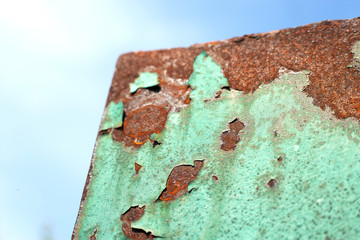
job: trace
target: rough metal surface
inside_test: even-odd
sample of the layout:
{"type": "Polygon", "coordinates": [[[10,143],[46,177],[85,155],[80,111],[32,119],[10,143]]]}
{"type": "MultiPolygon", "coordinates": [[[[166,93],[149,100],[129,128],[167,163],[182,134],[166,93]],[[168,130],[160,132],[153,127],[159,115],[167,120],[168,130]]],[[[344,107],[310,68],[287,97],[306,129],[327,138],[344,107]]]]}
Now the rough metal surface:
{"type": "Polygon", "coordinates": [[[122,55],[119,59],[107,102],[108,106],[124,106],[115,115],[123,117],[124,125],[109,128],[105,127],[108,111],[108,107],[100,129],[107,129],[99,134],[73,237],[77,239],[151,239],[157,236],[167,239],[310,239],[356,239],[360,237],[360,83],[358,65],[359,57],[360,19],[325,22],[263,34],[251,35],[220,42],[197,45],[191,47],[147,52],[138,52],[122,55]],[[141,80],[141,87],[131,94],[129,85],[139,80],[140,76],[152,76],[141,80]]]}

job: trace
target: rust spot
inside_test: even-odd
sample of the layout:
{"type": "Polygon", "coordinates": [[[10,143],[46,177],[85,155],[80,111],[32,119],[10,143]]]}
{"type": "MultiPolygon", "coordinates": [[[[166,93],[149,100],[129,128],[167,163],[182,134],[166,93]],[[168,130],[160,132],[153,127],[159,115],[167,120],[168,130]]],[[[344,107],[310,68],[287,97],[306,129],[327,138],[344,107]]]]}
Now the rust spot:
{"type": "Polygon", "coordinates": [[[90,240],[96,240],[96,236],[97,230],[96,228],[93,233],[90,237],[90,240]]]}
{"type": "Polygon", "coordinates": [[[137,175],[138,173],[142,167],[141,165],[135,162],[135,169],[137,175]]]}
{"type": "Polygon", "coordinates": [[[266,185],[271,188],[275,187],[277,183],[277,180],[275,179],[270,179],[267,183],[266,185]]]}
{"type": "Polygon", "coordinates": [[[218,181],[220,179],[215,175],[213,175],[212,178],[214,181],[218,181]]]}
{"type": "Polygon", "coordinates": [[[149,105],[134,111],[125,119],[124,124],[124,133],[129,136],[135,139],[140,139],[144,136],[148,136],[154,133],[159,133],[163,128],[166,122],[167,118],[167,113],[162,107],[153,105],[149,105]]]}
{"type": "Polygon", "coordinates": [[[187,192],[189,183],[195,180],[200,170],[203,166],[205,160],[194,160],[194,166],[190,165],[182,165],[174,167],[169,176],[166,185],[166,187],[161,194],[158,199],[165,201],[170,201],[174,200],[178,198],[187,192]]]}
{"type": "Polygon", "coordinates": [[[144,144],[147,140],[148,141],[153,133],[159,133],[164,128],[167,118],[167,113],[163,106],[147,105],[143,107],[132,112],[127,116],[125,115],[124,126],[118,129],[113,129],[112,137],[114,140],[124,142],[126,146],[133,146],[137,148],[144,144]]]}
{"type": "Polygon", "coordinates": [[[123,214],[122,214],[120,219],[122,222],[122,230],[125,236],[126,236],[132,240],[140,240],[151,239],[149,240],[156,238],[151,232],[146,232],[145,230],[141,229],[131,228],[131,223],[140,219],[144,214],[145,210],[145,206],[142,207],[136,206],[132,207],[131,207],[123,214]]]}
{"type": "Polygon", "coordinates": [[[236,118],[236,119],[229,123],[229,130],[222,133],[221,138],[222,142],[221,149],[225,151],[229,151],[235,149],[235,148],[240,140],[240,138],[238,135],[239,131],[243,129],[244,129],[245,125],[240,121],[236,118]]]}

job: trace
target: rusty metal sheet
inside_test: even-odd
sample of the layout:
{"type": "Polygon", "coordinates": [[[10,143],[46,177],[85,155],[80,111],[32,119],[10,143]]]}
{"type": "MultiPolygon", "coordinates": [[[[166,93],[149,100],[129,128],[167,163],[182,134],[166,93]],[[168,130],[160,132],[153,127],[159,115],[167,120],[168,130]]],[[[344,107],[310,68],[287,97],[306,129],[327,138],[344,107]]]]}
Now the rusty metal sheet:
{"type": "Polygon", "coordinates": [[[360,224],[360,78],[358,69],[360,37],[360,19],[329,21],[270,33],[245,36],[224,41],[197,45],[187,48],[130,53],[120,56],[109,95],[108,106],[123,106],[114,109],[118,118],[113,120],[123,124],[104,129],[99,134],[72,239],[151,239],[155,238],[176,239],[278,239],[290,238],[319,239],[360,238],[360,224]],[[139,77],[146,84],[134,91],[129,90],[139,77]]]}

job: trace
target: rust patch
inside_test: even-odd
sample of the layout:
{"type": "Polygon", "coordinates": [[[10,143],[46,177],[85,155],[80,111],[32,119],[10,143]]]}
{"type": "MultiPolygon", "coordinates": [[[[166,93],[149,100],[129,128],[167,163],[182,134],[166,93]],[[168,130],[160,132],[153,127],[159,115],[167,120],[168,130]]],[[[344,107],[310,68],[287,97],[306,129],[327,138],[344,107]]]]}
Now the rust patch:
{"type": "Polygon", "coordinates": [[[212,178],[216,183],[219,179],[216,175],[213,175],[212,178]]]}
{"type": "Polygon", "coordinates": [[[245,125],[240,121],[236,118],[236,119],[229,123],[229,130],[222,133],[221,138],[222,142],[221,149],[225,151],[228,151],[232,150],[236,148],[237,144],[240,140],[240,138],[238,135],[238,134],[240,130],[244,129],[245,125]]]}
{"type": "Polygon", "coordinates": [[[280,163],[281,163],[283,159],[280,155],[277,159],[277,162],[280,163]]]}
{"type": "MultiPolygon", "coordinates": [[[[178,112],[184,108],[189,104],[190,100],[189,96],[191,88],[185,84],[193,71],[193,62],[196,56],[201,53],[202,49],[193,49],[190,51],[184,48],[175,48],[177,49],[142,52],[136,52],[124,54],[119,57],[107,101],[107,105],[116,98],[116,102],[122,101],[124,105],[124,109],[125,115],[131,116],[135,114],[137,119],[140,112],[134,113],[133,112],[155,103],[157,106],[161,106],[165,112],[161,111],[161,120],[166,119],[167,115],[170,111],[178,112]],[[148,71],[158,74],[159,84],[156,88],[140,89],[132,95],[129,90],[129,83],[133,82],[139,75],[139,73],[148,71]]],[[[113,139],[122,142],[127,146],[131,146],[138,148],[148,140],[150,135],[145,133],[143,135],[135,137],[133,136],[140,132],[137,126],[152,125],[153,118],[146,118],[144,115],[136,125],[133,121],[129,127],[129,120],[123,119],[128,122],[127,127],[115,129],[112,134],[113,139]]],[[[159,127],[155,131],[161,131],[164,125],[156,123],[159,127]]]]}
{"type": "Polygon", "coordinates": [[[142,167],[141,165],[135,162],[135,169],[137,175],[138,173],[142,167]]]}
{"type": "Polygon", "coordinates": [[[171,201],[177,199],[188,191],[188,184],[196,179],[197,176],[204,163],[204,160],[194,160],[194,166],[190,165],[182,165],[174,167],[169,176],[166,185],[166,187],[161,194],[158,199],[165,201],[171,201]]]}
{"type": "Polygon", "coordinates": [[[154,133],[158,133],[164,128],[167,118],[167,112],[163,106],[147,105],[130,113],[130,116],[125,116],[124,125],[122,128],[114,129],[112,135],[114,140],[123,142],[127,146],[133,146],[137,148],[144,144],[146,141],[150,140],[151,135],[154,133]]]}
{"type": "Polygon", "coordinates": [[[149,240],[156,238],[151,232],[147,232],[141,229],[131,228],[131,223],[138,220],[144,215],[145,207],[133,206],[135,207],[131,207],[123,214],[122,214],[120,219],[122,222],[122,230],[125,236],[126,236],[132,240],[140,240],[151,239],[149,240]]]}
{"type": "Polygon", "coordinates": [[[96,236],[97,230],[96,228],[93,233],[90,237],[90,240],[96,240],[96,236]]]}
{"type": "MultiPolygon", "coordinates": [[[[119,57],[107,102],[113,101],[118,102],[123,100],[125,112],[130,112],[131,106],[140,95],[146,95],[146,90],[140,91],[133,96],[129,95],[129,83],[134,81],[140,72],[148,70],[158,73],[161,90],[155,100],[175,106],[179,99],[184,106],[177,106],[175,111],[180,109],[189,103],[188,95],[189,91],[184,87],[184,83],[188,80],[193,70],[192,65],[196,56],[204,50],[221,66],[231,88],[243,91],[247,93],[255,91],[263,83],[269,83],[279,76],[279,68],[285,68],[293,71],[310,70],[310,84],[304,91],[314,99],[314,104],[322,108],[329,107],[333,110],[337,118],[343,119],[350,117],[360,118],[359,94],[360,90],[360,76],[356,69],[347,67],[352,61],[351,49],[354,43],[360,39],[360,18],[356,19],[335,21],[326,21],[290,29],[281,30],[268,33],[247,35],[223,41],[194,45],[188,48],[181,48],[144,52],[127,53],[119,57]],[[160,92],[172,97],[170,100],[163,96],[160,92]]],[[[147,95],[144,99],[150,99],[147,95]]]]}
{"type": "Polygon", "coordinates": [[[294,71],[310,70],[310,84],[304,91],[314,99],[314,104],[322,108],[329,107],[333,110],[337,118],[343,119],[350,117],[360,118],[359,96],[360,88],[360,76],[356,69],[347,67],[352,61],[353,57],[351,50],[355,42],[360,39],[360,18],[356,19],[336,21],[326,21],[290,29],[286,29],[269,33],[245,36],[241,38],[234,38],[225,43],[220,43],[215,47],[209,49],[209,55],[219,62],[229,83],[230,87],[247,93],[255,91],[263,83],[269,83],[279,76],[279,71],[281,67],[294,71]]]}

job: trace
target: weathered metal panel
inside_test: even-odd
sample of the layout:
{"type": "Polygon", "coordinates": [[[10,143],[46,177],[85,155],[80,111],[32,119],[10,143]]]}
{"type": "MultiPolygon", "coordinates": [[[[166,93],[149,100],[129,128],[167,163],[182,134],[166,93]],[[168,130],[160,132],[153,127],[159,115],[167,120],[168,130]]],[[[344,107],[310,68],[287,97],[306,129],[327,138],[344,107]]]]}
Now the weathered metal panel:
{"type": "Polygon", "coordinates": [[[264,34],[246,36],[226,41],[193,46],[189,48],[130,53],[120,57],[110,91],[108,102],[100,130],[73,237],[75,239],[151,239],[157,237],[174,239],[360,239],[360,77],[359,73],[360,19],[326,22],[264,34]]]}

